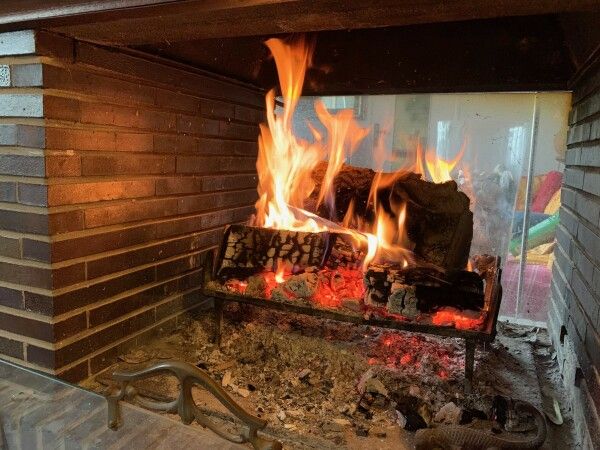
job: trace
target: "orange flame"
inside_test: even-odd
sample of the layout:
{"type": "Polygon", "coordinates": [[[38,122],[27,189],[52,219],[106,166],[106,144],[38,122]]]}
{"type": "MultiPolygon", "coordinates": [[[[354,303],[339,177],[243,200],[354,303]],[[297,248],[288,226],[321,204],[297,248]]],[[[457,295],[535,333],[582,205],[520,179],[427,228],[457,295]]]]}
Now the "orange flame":
{"type": "MultiPolygon", "coordinates": [[[[269,39],[266,44],[273,55],[277,68],[283,100],[282,114],[275,114],[275,93],[273,89],[266,95],[267,123],[260,126],[259,149],[257,161],[259,199],[256,203],[256,213],[250,224],[262,227],[315,232],[330,230],[351,235],[360,246],[367,248],[364,266],[377,259],[392,260],[405,266],[412,262],[408,239],[405,231],[406,215],[406,205],[391,205],[392,212],[379,205],[378,193],[406,173],[407,167],[402,167],[393,173],[383,173],[384,149],[382,137],[385,133],[379,135],[375,155],[379,171],[374,178],[368,200],[375,213],[375,220],[370,224],[354,214],[354,204],[350,205],[342,225],[335,224],[304,210],[304,205],[315,189],[312,173],[320,161],[326,159],[327,167],[317,197],[317,205],[326,204],[330,211],[335,211],[333,187],[335,177],[345,161],[358,147],[369,131],[357,123],[351,110],[343,110],[333,114],[319,100],[315,104],[315,111],[326,132],[326,137],[312,124],[308,124],[313,136],[313,143],[297,138],[293,131],[293,116],[301,94],[305,75],[311,61],[313,47],[302,38],[290,45],[279,39],[269,39]]],[[[431,179],[437,183],[450,180],[450,174],[462,156],[463,148],[451,162],[437,158],[429,152],[424,153],[419,145],[415,170],[425,175],[425,165],[431,179]]],[[[278,274],[278,281],[284,274],[278,274]]]]}
{"type": "Polygon", "coordinates": [[[452,180],[451,174],[454,169],[463,158],[465,149],[465,143],[461,148],[455,157],[450,160],[445,160],[437,156],[434,150],[429,149],[424,151],[419,141],[417,146],[415,168],[415,172],[420,174],[427,178],[426,175],[428,174],[430,180],[436,183],[441,183],[452,180]]]}

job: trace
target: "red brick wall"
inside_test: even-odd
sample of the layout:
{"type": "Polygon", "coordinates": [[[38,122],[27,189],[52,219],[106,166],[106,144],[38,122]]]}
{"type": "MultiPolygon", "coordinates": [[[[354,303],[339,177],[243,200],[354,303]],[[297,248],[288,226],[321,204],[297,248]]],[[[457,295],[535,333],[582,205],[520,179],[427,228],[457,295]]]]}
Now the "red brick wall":
{"type": "Polygon", "coordinates": [[[203,73],[56,36],[21,32],[0,35],[3,39],[15,39],[15,55],[0,56],[0,276],[0,353],[12,359],[77,381],[104,368],[124,347],[160,329],[167,330],[175,326],[180,315],[203,304],[199,291],[203,258],[218,244],[224,224],[246,220],[256,198],[255,160],[258,125],[264,113],[261,91],[203,73]],[[3,82],[2,73],[8,73],[8,82],[3,82]]]}

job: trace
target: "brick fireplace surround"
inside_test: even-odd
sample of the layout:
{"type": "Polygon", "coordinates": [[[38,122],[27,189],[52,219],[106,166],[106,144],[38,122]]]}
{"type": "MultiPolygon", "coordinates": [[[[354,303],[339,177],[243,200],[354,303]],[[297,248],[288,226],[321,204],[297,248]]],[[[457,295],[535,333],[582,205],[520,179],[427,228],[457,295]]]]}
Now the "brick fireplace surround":
{"type": "Polygon", "coordinates": [[[558,228],[551,291],[551,304],[548,321],[548,327],[557,354],[565,385],[572,398],[575,422],[580,428],[579,433],[586,438],[589,445],[582,448],[595,448],[591,443],[600,442],[600,215],[600,55],[596,51],[596,58],[590,62],[573,84],[573,104],[569,119],[569,131],[567,144],[565,177],[561,195],[560,224],[558,228]]]}
{"type": "Polygon", "coordinates": [[[196,71],[41,32],[21,31],[0,34],[0,352],[5,358],[76,382],[102,370],[125,348],[157,332],[172,329],[183,314],[203,305],[199,293],[203,257],[219,242],[223,225],[247,219],[256,199],[255,157],[258,126],[264,115],[263,93],[244,85],[196,71]]]}

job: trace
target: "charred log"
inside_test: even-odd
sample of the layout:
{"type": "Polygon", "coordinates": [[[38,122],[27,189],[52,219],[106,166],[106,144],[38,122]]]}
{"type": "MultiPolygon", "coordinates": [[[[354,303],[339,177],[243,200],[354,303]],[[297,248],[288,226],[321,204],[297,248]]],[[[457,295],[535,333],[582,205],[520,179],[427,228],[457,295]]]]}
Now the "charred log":
{"type": "MultiPolygon", "coordinates": [[[[378,190],[378,201],[389,214],[394,215],[394,206],[405,203],[407,207],[406,225],[409,239],[415,244],[414,253],[422,259],[445,269],[463,269],[467,265],[472,237],[473,215],[469,209],[470,201],[466,195],[458,190],[457,184],[453,181],[437,184],[423,180],[419,174],[407,173],[399,176],[391,185],[378,190]]],[[[371,169],[348,166],[344,166],[334,180],[335,208],[332,212],[327,205],[316,205],[316,194],[320,188],[326,167],[321,163],[313,173],[313,178],[316,184],[315,192],[309,202],[307,208],[335,221],[341,221],[352,202],[356,214],[368,220],[373,220],[374,213],[369,202],[369,195],[375,172],[371,169]]]]}
{"type": "Polygon", "coordinates": [[[322,267],[327,256],[331,234],[326,232],[316,233],[260,228],[242,225],[232,225],[226,230],[220,258],[221,264],[216,275],[221,279],[234,278],[242,279],[265,270],[275,271],[278,264],[287,264],[291,266],[302,268],[313,266],[322,267]]]}
{"type": "Polygon", "coordinates": [[[409,267],[400,269],[381,265],[371,265],[365,273],[365,304],[369,306],[387,306],[389,312],[403,315],[407,317],[413,317],[420,313],[431,312],[442,306],[451,306],[459,309],[480,310],[484,307],[484,294],[483,279],[476,273],[462,270],[446,272],[432,267],[409,267]]]}

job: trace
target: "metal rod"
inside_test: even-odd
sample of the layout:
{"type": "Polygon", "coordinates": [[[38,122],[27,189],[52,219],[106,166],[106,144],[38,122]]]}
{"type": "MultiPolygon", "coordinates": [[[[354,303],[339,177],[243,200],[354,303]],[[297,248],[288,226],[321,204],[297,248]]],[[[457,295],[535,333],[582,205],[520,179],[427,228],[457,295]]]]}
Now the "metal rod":
{"type": "Polygon", "coordinates": [[[527,177],[525,203],[523,219],[523,226],[519,269],[517,291],[517,295],[515,307],[515,317],[518,315],[524,289],[524,283],[525,267],[527,260],[528,228],[530,213],[530,203],[532,191],[535,154],[537,139],[539,117],[538,102],[538,93],[535,92],[532,115],[532,123],[529,150],[529,156],[527,177]]]}

